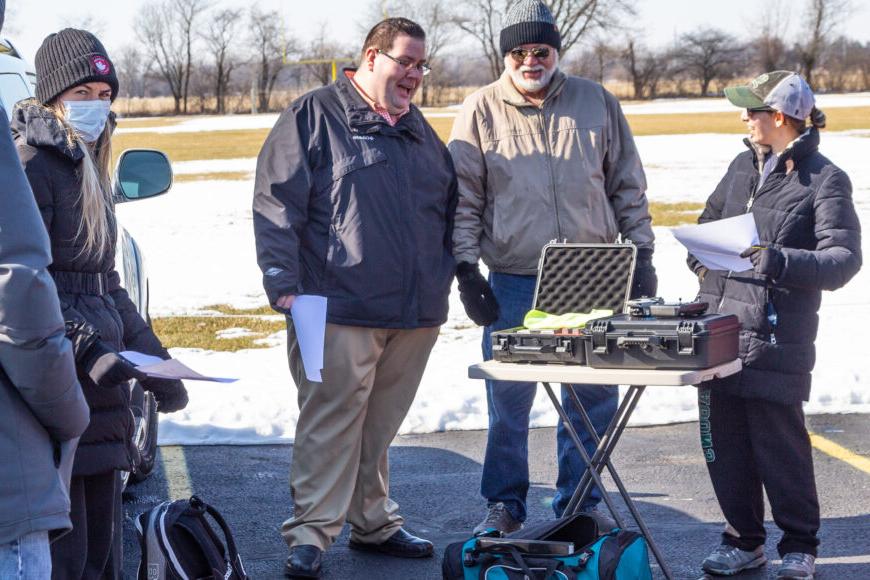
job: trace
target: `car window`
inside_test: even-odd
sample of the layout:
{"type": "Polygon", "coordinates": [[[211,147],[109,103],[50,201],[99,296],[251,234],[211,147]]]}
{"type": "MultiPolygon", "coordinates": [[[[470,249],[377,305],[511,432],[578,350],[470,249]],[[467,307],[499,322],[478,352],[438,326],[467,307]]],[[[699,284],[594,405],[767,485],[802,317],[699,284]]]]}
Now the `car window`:
{"type": "Polygon", "coordinates": [[[31,93],[26,82],[20,75],[12,73],[0,74],[0,100],[7,113],[11,118],[12,111],[15,104],[19,101],[30,97],[31,93]]]}

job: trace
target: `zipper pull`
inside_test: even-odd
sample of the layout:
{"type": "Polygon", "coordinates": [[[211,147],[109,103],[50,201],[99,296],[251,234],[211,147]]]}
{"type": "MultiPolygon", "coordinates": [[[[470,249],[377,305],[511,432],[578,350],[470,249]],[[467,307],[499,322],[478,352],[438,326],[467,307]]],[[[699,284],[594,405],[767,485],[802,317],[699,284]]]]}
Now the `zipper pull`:
{"type": "Polygon", "coordinates": [[[754,195],[753,195],[749,197],[749,198],[746,205],[746,212],[750,211],[754,202],[754,195]]]}

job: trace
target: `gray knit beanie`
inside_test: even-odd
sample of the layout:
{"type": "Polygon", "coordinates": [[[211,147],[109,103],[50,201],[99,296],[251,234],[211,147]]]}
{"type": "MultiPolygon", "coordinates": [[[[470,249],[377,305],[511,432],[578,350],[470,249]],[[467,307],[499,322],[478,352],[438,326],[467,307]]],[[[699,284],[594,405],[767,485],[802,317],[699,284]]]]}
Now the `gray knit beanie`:
{"type": "Polygon", "coordinates": [[[557,50],[561,50],[561,37],[553,16],[548,7],[539,0],[520,0],[510,7],[503,21],[503,27],[500,34],[500,47],[503,55],[523,44],[548,44],[557,50]]]}
{"type": "Polygon", "coordinates": [[[101,42],[89,31],[68,28],[48,36],[37,51],[34,62],[37,76],[36,87],[36,97],[43,104],[48,104],[67,89],[89,82],[104,82],[110,85],[112,92],[112,102],[117,97],[119,85],[114,66],[101,42]]]}

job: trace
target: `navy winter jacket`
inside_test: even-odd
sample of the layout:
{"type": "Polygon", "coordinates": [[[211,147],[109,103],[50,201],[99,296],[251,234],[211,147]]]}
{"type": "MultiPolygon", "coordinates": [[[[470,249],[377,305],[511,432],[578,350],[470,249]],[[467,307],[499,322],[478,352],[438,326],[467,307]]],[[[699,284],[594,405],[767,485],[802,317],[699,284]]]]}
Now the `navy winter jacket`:
{"type": "Polygon", "coordinates": [[[455,268],[452,252],[452,223],[457,197],[457,184],[452,162],[446,148],[415,106],[392,127],[364,101],[344,74],[335,83],[302,96],[282,114],[266,141],[258,159],[253,208],[258,262],[264,274],[264,287],[272,304],[284,294],[320,294],[328,297],[327,318],[330,323],[381,328],[410,328],[438,326],[447,319],[447,299],[455,268]]]}
{"type": "MultiPolygon", "coordinates": [[[[819,131],[810,127],[782,153],[774,170],[757,190],[764,156],[746,140],[750,150],[737,156],[707,203],[698,222],[703,223],[751,212],[755,219],[760,239],[779,249],[784,257],[784,266],[777,279],[769,280],[751,270],[743,272],[709,271],[701,284],[700,297],[711,304],[711,311],[737,315],[742,323],[739,351],[744,367],[739,375],[713,381],[715,387],[741,397],[758,398],[789,404],[809,399],[822,290],[834,290],[843,286],[859,271],[862,262],[860,225],[852,200],[852,188],[848,176],[818,151],[819,131]],[[769,315],[776,313],[775,327],[769,315]]],[[[701,265],[691,256],[688,263],[696,271],[701,265]]]]}

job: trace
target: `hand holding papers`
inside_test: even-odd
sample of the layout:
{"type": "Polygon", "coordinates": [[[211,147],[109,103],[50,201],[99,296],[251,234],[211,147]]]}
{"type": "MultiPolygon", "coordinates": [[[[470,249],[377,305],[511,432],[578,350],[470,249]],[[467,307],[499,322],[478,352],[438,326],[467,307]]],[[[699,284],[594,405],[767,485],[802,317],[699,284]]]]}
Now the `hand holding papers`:
{"type": "Polygon", "coordinates": [[[291,315],[307,379],[314,382],[322,382],[321,373],[323,365],[327,299],[321,296],[309,295],[298,295],[291,305],[291,315]]]}
{"type": "Polygon", "coordinates": [[[753,214],[749,213],[738,216],[697,225],[687,226],[672,229],[672,233],[704,266],[712,270],[728,270],[737,272],[753,269],[750,259],[740,257],[741,252],[760,242],[753,214]]]}
{"type": "Polygon", "coordinates": [[[165,360],[155,356],[148,355],[134,351],[124,351],[119,354],[137,367],[137,369],[154,378],[197,380],[227,383],[234,382],[239,379],[231,378],[211,377],[203,375],[194,371],[176,359],[165,360]]]}

